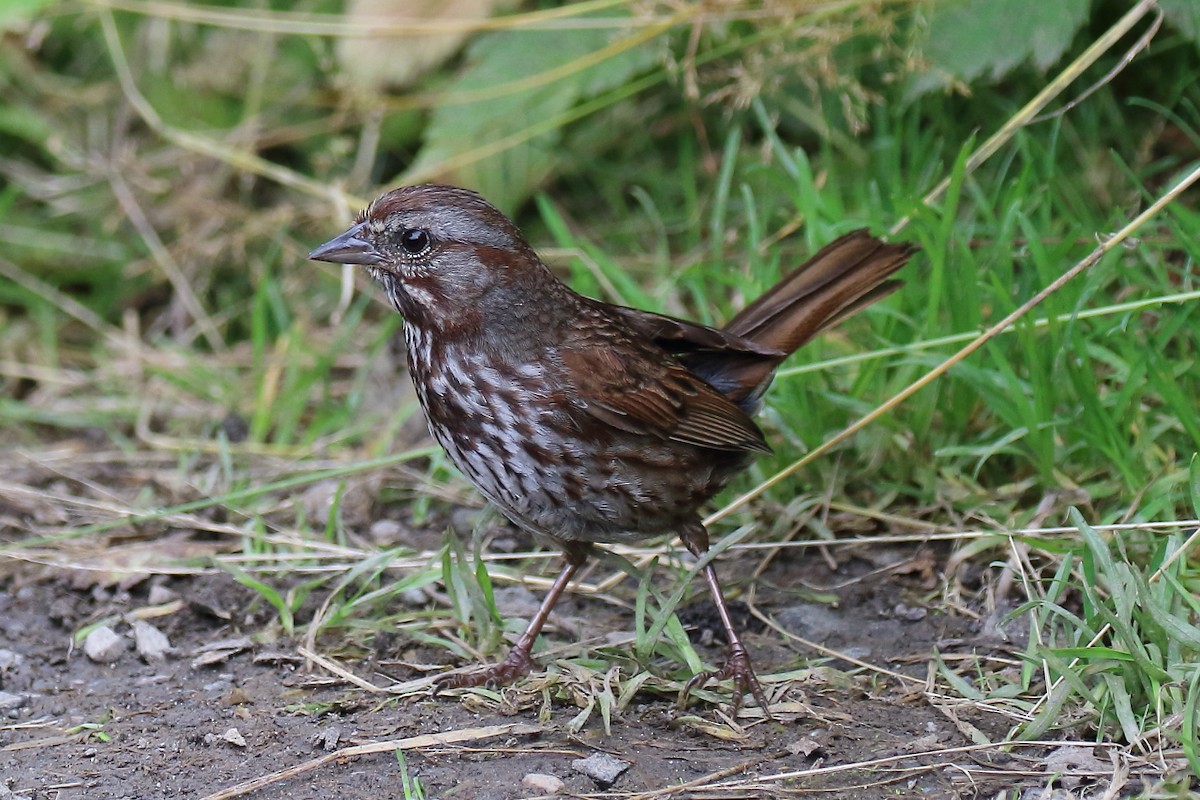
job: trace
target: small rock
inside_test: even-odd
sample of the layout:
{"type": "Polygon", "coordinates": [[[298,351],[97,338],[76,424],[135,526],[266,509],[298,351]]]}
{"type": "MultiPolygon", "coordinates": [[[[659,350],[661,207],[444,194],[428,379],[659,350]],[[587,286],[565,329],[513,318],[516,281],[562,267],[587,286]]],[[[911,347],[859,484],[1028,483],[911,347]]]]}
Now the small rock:
{"type": "Polygon", "coordinates": [[[790,632],[815,642],[824,642],[843,630],[847,624],[844,615],[838,613],[825,604],[815,603],[799,603],[779,610],[775,615],[780,625],[790,632]]]}
{"type": "Polygon", "coordinates": [[[549,795],[555,795],[562,791],[565,785],[564,781],[553,775],[538,773],[527,773],[522,779],[521,783],[524,787],[540,794],[549,795]]]}
{"type": "Polygon", "coordinates": [[[398,521],[387,519],[381,519],[372,523],[368,531],[368,536],[374,544],[384,547],[394,546],[401,541],[404,531],[403,527],[398,521]]]}
{"type": "Polygon", "coordinates": [[[126,648],[127,643],[124,637],[120,636],[107,626],[101,626],[89,632],[84,643],[84,652],[89,659],[98,663],[110,663],[115,661],[119,658],[126,648]]]}
{"type": "Polygon", "coordinates": [[[21,667],[25,660],[24,656],[12,650],[4,648],[0,648],[0,673],[16,670],[21,667]]]}
{"type": "Polygon", "coordinates": [[[406,606],[412,608],[423,608],[428,604],[429,600],[428,594],[424,588],[410,588],[402,591],[399,597],[400,601],[406,606]]]}
{"type": "Polygon", "coordinates": [[[927,609],[922,607],[909,607],[903,603],[898,603],[894,606],[893,613],[897,619],[908,622],[916,622],[924,619],[927,615],[927,609]]]}
{"type": "Polygon", "coordinates": [[[540,607],[542,601],[532,591],[522,585],[495,587],[493,594],[496,608],[502,618],[518,618],[527,619],[536,614],[540,607]]]}
{"type": "Polygon", "coordinates": [[[609,789],[624,771],[632,765],[607,753],[597,752],[586,758],[573,761],[571,765],[573,769],[591,778],[600,789],[609,789]]]}
{"type": "Polygon", "coordinates": [[[219,735],[209,733],[205,735],[204,740],[205,744],[210,746],[222,743],[229,744],[238,747],[243,748],[247,746],[245,739],[236,728],[230,728],[223,733],[219,735]]]}
{"type": "Polygon", "coordinates": [[[156,584],[150,587],[148,594],[147,603],[152,606],[164,605],[180,598],[178,593],[165,586],[156,584]]]}
{"type": "Polygon", "coordinates": [[[6,691],[0,691],[0,713],[4,713],[14,711],[24,706],[27,701],[27,697],[23,695],[11,693],[6,691]]]}
{"type": "Polygon", "coordinates": [[[137,652],[148,663],[163,662],[172,650],[168,637],[152,625],[142,620],[135,620],[132,626],[137,652]]]}

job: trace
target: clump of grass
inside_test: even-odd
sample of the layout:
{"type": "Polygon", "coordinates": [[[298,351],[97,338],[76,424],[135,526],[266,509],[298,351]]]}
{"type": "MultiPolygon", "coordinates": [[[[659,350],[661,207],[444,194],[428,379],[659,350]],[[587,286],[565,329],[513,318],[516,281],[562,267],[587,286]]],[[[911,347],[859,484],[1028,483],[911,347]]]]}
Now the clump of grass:
{"type": "MultiPolygon", "coordinates": [[[[1200,682],[1200,628],[1194,623],[1199,610],[1195,598],[1199,577],[1188,554],[1198,538],[1197,534],[1138,535],[1104,538],[1074,510],[1071,517],[1082,539],[1058,559],[1052,578],[1030,584],[1038,596],[1013,612],[1013,617],[1029,613],[1032,633],[1021,673],[1022,688],[1027,692],[1035,681],[1043,682],[1043,693],[1028,710],[1030,720],[1015,731],[1020,738],[1039,738],[1068,719],[1074,725],[1087,725],[1103,738],[1121,740],[1138,749],[1162,752],[1179,746],[1198,775],[1195,710],[1200,682]]],[[[1193,502],[1200,500],[1200,471],[1193,462],[1193,502]]]]}

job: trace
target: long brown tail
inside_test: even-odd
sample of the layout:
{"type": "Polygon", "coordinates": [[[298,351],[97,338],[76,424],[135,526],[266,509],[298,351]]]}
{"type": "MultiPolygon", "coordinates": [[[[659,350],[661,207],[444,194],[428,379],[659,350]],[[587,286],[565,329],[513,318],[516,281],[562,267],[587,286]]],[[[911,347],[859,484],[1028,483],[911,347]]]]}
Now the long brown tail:
{"type": "MultiPolygon", "coordinates": [[[[819,333],[899,288],[903,282],[887,279],[905,264],[916,248],[906,244],[890,244],[872,236],[863,228],[841,236],[829,244],[730,320],[723,330],[790,354],[819,333]]],[[[759,394],[779,362],[767,360],[739,362],[735,382],[746,389],[748,398],[759,394]]],[[[746,398],[732,397],[737,402],[746,398]]]]}

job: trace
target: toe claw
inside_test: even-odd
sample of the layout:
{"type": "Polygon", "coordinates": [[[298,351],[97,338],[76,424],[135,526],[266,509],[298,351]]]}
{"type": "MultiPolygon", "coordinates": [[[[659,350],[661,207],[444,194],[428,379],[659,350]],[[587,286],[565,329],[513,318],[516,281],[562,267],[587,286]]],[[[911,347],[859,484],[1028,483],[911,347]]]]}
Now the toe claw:
{"type": "Polygon", "coordinates": [[[747,692],[751,694],[757,704],[763,711],[767,719],[772,719],[765,693],[759,682],[744,648],[736,645],[731,651],[728,660],[720,670],[699,672],[688,681],[680,695],[679,704],[682,707],[691,691],[703,687],[713,680],[717,682],[732,678],[734,691],[732,696],[733,710],[735,715],[740,708],[743,697],[747,692]]]}

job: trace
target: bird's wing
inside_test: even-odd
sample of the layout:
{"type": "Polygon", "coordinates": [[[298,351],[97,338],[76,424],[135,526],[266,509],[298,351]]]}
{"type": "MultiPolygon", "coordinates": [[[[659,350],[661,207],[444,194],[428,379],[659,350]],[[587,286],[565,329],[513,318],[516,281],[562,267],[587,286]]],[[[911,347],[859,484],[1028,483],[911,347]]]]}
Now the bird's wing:
{"type": "Polygon", "coordinates": [[[591,419],[626,432],[718,450],[771,452],[759,428],[747,414],[710,385],[658,347],[641,339],[613,333],[622,342],[608,341],[606,346],[596,346],[596,338],[587,346],[565,346],[558,351],[567,375],[572,375],[573,404],[591,419]]]}
{"type": "Polygon", "coordinates": [[[778,360],[787,355],[784,351],[768,347],[750,339],[718,329],[668,316],[626,307],[617,306],[612,308],[628,328],[652,340],[668,353],[679,354],[700,351],[719,352],[723,351],[751,356],[760,356],[767,360],[778,360]]]}

